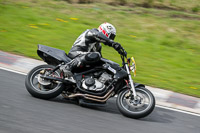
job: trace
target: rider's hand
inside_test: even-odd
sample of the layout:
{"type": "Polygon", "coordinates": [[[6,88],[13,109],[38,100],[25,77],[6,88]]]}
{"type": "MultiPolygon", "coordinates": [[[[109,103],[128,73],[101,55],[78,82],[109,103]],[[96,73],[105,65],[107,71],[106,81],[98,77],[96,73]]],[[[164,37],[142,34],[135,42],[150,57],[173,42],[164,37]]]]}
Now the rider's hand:
{"type": "Polygon", "coordinates": [[[120,43],[116,42],[113,42],[112,46],[114,47],[114,48],[119,54],[124,56],[127,57],[127,53],[123,48],[120,43]]]}
{"type": "Polygon", "coordinates": [[[119,52],[121,49],[122,48],[120,43],[116,42],[114,42],[113,41],[112,46],[115,50],[119,52]]]}
{"type": "Polygon", "coordinates": [[[121,48],[118,52],[119,54],[124,56],[127,57],[127,53],[121,46],[121,48]]]}

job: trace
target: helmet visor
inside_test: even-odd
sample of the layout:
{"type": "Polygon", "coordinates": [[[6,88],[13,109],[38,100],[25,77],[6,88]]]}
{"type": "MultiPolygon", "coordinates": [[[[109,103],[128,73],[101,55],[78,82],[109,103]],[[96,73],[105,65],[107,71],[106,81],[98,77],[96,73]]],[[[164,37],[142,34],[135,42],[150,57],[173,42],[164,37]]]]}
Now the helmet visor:
{"type": "Polygon", "coordinates": [[[109,37],[110,39],[114,40],[116,35],[111,33],[109,37]]]}

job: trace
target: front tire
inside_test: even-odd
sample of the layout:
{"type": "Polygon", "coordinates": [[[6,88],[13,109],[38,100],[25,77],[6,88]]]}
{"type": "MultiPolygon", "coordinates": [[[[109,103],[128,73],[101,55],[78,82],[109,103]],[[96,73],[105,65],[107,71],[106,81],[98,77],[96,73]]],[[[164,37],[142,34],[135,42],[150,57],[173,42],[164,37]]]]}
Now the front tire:
{"type": "MultiPolygon", "coordinates": [[[[26,77],[25,81],[25,85],[28,92],[34,97],[42,99],[49,99],[57,97],[62,92],[64,87],[63,83],[58,83],[47,80],[41,79],[43,83],[43,85],[40,83],[39,82],[38,76],[40,76],[41,71],[49,71],[56,67],[52,66],[53,65],[41,65],[34,68],[30,71],[26,77]]],[[[60,74],[57,70],[55,73],[54,71],[55,76],[60,76],[60,74]]]]}
{"type": "Polygon", "coordinates": [[[117,105],[119,110],[123,115],[128,117],[137,119],[140,118],[144,117],[148,115],[154,110],[155,106],[155,99],[153,95],[150,91],[145,88],[141,87],[142,88],[136,88],[137,98],[138,99],[137,101],[133,100],[130,96],[128,97],[129,90],[127,89],[120,92],[117,98],[117,105]]]}

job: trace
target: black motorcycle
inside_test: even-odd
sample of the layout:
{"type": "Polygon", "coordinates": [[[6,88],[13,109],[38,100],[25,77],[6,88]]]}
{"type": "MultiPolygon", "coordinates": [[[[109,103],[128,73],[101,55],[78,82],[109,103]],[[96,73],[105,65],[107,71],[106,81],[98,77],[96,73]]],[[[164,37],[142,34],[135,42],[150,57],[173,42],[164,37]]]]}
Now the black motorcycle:
{"type": "Polygon", "coordinates": [[[73,76],[69,77],[64,77],[64,73],[60,69],[60,67],[71,61],[71,60],[64,51],[54,48],[42,45],[38,45],[37,54],[49,65],[41,65],[34,68],[30,71],[26,77],[25,84],[26,88],[31,95],[38,98],[45,99],[49,99],[54,98],[61,94],[65,98],[70,99],[77,100],[80,105],[87,106],[100,106],[105,105],[107,100],[112,97],[117,96],[116,104],[119,110],[122,114],[128,117],[135,118],[141,118],[146,116],[150,114],[153,110],[155,106],[155,99],[153,95],[150,91],[145,88],[145,85],[136,83],[133,82],[130,71],[133,71],[134,75],[136,74],[136,66],[135,61],[133,57],[127,59],[124,48],[120,53],[122,61],[122,67],[119,66],[119,64],[103,58],[96,64],[78,68],[72,71],[73,76]]]}

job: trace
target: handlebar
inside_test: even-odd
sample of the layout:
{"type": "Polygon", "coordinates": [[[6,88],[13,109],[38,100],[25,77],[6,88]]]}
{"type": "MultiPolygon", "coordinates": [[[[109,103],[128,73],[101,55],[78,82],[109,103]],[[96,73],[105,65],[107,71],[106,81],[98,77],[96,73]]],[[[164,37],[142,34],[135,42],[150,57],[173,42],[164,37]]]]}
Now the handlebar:
{"type": "Polygon", "coordinates": [[[127,59],[127,53],[123,47],[119,50],[121,51],[118,51],[120,55],[126,57],[127,59]]]}
{"type": "Polygon", "coordinates": [[[125,63],[125,59],[127,59],[127,53],[123,47],[117,52],[121,55],[122,63],[123,67],[125,63]]]}

